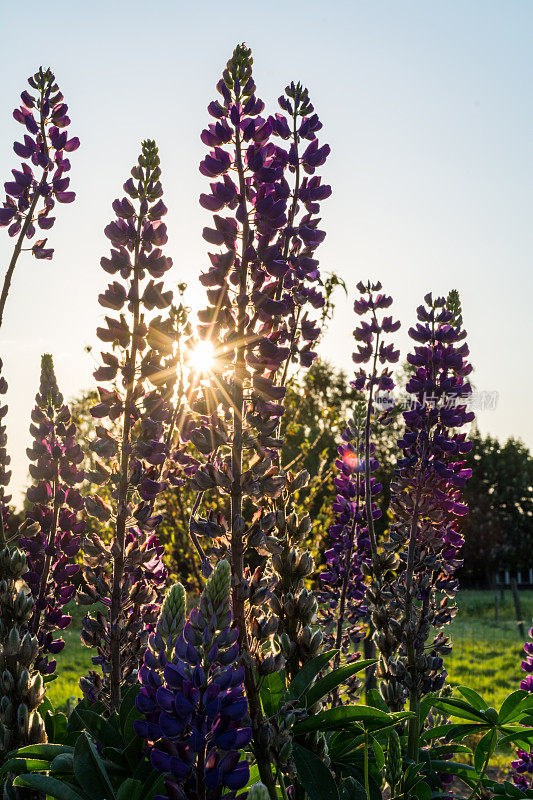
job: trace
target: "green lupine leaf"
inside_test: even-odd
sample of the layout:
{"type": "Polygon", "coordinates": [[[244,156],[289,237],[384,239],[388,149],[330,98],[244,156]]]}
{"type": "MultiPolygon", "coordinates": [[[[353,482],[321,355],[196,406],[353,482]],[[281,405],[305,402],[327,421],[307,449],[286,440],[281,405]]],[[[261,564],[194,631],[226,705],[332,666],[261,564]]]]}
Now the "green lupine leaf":
{"type": "Polygon", "coordinates": [[[367,703],[369,706],[380,709],[386,713],[389,711],[388,707],[385,701],[380,692],[376,689],[372,689],[366,694],[367,703]]]}
{"type": "Polygon", "coordinates": [[[143,786],[141,782],[132,778],[127,778],[121,785],[117,793],[117,800],[139,800],[143,789],[143,786]]]}
{"type": "Polygon", "coordinates": [[[343,684],[357,673],[376,663],[378,659],[369,659],[362,661],[358,661],[331,671],[314,683],[306,693],[306,701],[308,706],[310,706],[329,694],[332,690],[343,684]]]}
{"type": "Polygon", "coordinates": [[[294,741],[292,754],[299,780],[309,796],[310,800],[339,800],[339,795],[335,780],[331,772],[319,757],[306,748],[294,741]]]}
{"type": "Polygon", "coordinates": [[[463,696],[472,707],[479,711],[487,710],[488,705],[484,699],[476,692],[472,689],[468,687],[464,686],[458,686],[457,689],[463,696]]]}
{"type": "Polygon", "coordinates": [[[26,772],[31,772],[48,771],[50,767],[50,762],[47,760],[42,760],[35,758],[20,758],[15,756],[7,760],[2,766],[2,773],[4,774],[9,773],[18,774],[26,772]]]}
{"type": "Polygon", "coordinates": [[[265,676],[260,695],[265,716],[270,717],[277,713],[280,701],[284,694],[286,689],[285,676],[285,671],[278,672],[265,676]]]}
{"type": "Polygon", "coordinates": [[[361,723],[372,730],[383,729],[402,719],[412,716],[408,712],[386,713],[373,707],[361,705],[355,705],[328,709],[299,722],[294,727],[295,733],[299,734],[317,730],[333,730],[349,727],[353,730],[354,724],[361,723]]]}
{"type": "Polygon", "coordinates": [[[523,714],[533,708],[533,695],[528,693],[523,690],[517,690],[507,697],[501,706],[497,721],[501,725],[516,721],[523,714]]]}
{"type": "Polygon", "coordinates": [[[41,743],[39,744],[28,745],[18,749],[16,752],[16,757],[33,756],[41,760],[46,760],[50,762],[60,753],[65,752],[74,752],[74,748],[68,745],[51,743],[41,743]]]}
{"type": "Polygon", "coordinates": [[[94,744],[88,737],[86,733],[82,733],[76,744],[74,754],[74,772],[77,781],[82,790],[93,800],[115,800],[114,791],[101,759],[94,744]]]}
{"type": "Polygon", "coordinates": [[[134,721],[144,718],[142,714],[135,706],[133,706],[127,716],[124,726],[124,740],[127,746],[133,741],[138,739],[134,729],[134,721]]]}
{"type": "Polygon", "coordinates": [[[507,744],[512,743],[519,747],[521,746],[528,747],[533,740],[533,727],[516,726],[516,729],[512,732],[502,737],[499,742],[499,746],[502,747],[507,744]]]}
{"type": "Polygon", "coordinates": [[[456,698],[445,698],[447,699],[436,698],[433,702],[433,706],[451,716],[474,721],[478,721],[484,723],[487,721],[483,713],[467,702],[456,698]]]}
{"type": "Polygon", "coordinates": [[[90,710],[83,709],[78,712],[78,713],[87,731],[104,747],[110,747],[117,746],[117,740],[119,737],[117,730],[102,716],[90,710]]]}
{"type": "Polygon", "coordinates": [[[141,688],[139,684],[135,684],[129,688],[122,699],[119,711],[119,721],[120,729],[124,731],[127,719],[131,711],[135,706],[135,700],[141,688]]]}
{"type": "Polygon", "coordinates": [[[383,749],[375,737],[370,737],[370,744],[374,753],[378,770],[381,771],[385,764],[385,755],[383,749]]]}
{"type": "Polygon", "coordinates": [[[50,765],[50,772],[52,775],[65,774],[73,774],[73,767],[74,757],[73,753],[62,753],[56,756],[50,765]]]}
{"type": "Polygon", "coordinates": [[[84,795],[79,793],[72,784],[58,780],[50,776],[37,774],[27,774],[25,775],[19,775],[14,782],[14,786],[29,788],[37,791],[50,798],[55,798],[55,800],[91,800],[91,795],[84,795]]]}
{"type": "Polygon", "coordinates": [[[331,650],[317,656],[310,661],[306,663],[291,682],[287,691],[287,696],[289,699],[296,700],[300,699],[305,693],[322,670],[333,657],[337,654],[338,650],[331,650]]]}
{"type": "Polygon", "coordinates": [[[497,735],[495,731],[489,730],[479,741],[476,746],[474,753],[474,766],[478,773],[482,771],[485,760],[491,755],[495,748],[497,740],[497,735]]]}
{"type": "Polygon", "coordinates": [[[47,712],[44,719],[45,725],[45,729],[47,734],[48,740],[57,743],[61,743],[64,739],[66,735],[68,722],[66,715],[62,712],[50,713],[52,712],[47,712]]]}

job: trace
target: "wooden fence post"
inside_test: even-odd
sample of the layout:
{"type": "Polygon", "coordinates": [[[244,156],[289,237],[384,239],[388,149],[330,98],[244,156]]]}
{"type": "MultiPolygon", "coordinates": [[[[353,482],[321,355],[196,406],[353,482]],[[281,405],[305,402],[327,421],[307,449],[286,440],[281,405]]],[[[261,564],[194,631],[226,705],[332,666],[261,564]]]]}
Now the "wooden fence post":
{"type": "Polygon", "coordinates": [[[520,637],[524,641],[526,637],[525,633],[524,622],[522,616],[520,601],[517,585],[517,582],[515,578],[511,578],[511,587],[515,609],[515,611],[520,637]]]}

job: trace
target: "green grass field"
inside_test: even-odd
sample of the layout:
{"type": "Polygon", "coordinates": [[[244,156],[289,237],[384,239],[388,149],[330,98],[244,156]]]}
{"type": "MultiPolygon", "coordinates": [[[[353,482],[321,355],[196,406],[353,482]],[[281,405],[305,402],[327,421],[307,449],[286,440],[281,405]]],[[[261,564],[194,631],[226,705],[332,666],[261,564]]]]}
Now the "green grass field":
{"type": "MultiPolygon", "coordinates": [[[[458,615],[449,628],[454,648],[445,661],[449,674],[449,682],[453,685],[465,684],[476,690],[494,707],[498,707],[508,693],[518,688],[523,675],[520,666],[524,641],[519,633],[511,593],[506,590],[504,600],[500,605],[498,622],[495,621],[493,592],[464,590],[458,596],[458,615]]],[[[520,599],[526,635],[533,622],[533,591],[520,591],[520,599]]]]}
{"type": "MultiPolygon", "coordinates": [[[[454,647],[453,652],[446,660],[450,684],[455,685],[466,684],[477,691],[493,706],[498,706],[507,694],[518,687],[522,676],[520,666],[524,642],[519,635],[510,591],[506,591],[504,602],[500,603],[499,622],[494,621],[494,597],[491,592],[464,590],[458,596],[459,613],[449,629],[454,647]]],[[[58,657],[58,678],[48,686],[49,697],[55,706],[64,706],[69,698],[77,698],[79,694],[78,679],[90,669],[91,651],[81,645],[79,633],[85,609],[72,606],[69,610],[73,618],[72,624],[65,633],[66,647],[58,657]]],[[[533,623],[533,591],[522,591],[520,596],[526,632],[533,623]]]]}

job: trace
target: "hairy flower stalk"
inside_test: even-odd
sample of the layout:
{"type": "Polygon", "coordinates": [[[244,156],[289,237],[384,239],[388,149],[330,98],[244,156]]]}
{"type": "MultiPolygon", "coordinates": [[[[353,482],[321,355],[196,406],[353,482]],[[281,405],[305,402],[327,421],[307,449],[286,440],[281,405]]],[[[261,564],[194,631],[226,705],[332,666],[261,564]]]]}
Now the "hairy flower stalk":
{"type": "MultiPolygon", "coordinates": [[[[10,461],[6,448],[7,442],[4,420],[8,407],[0,401],[0,757],[1,761],[14,748],[47,740],[44,723],[37,709],[44,697],[44,685],[42,677],[35,665],[39,650],[39,643],[30,629],[30,622],[34,609],[34,601],[23,577],[27,570],[25,552],[7,542],[7,504],[10,498],[6,493],[10,477],[9,465],[10,461]]],[[[7,392],[7,384],[1,373],[2,363],[0,358],[0,398],[7,392]]],[[[8,776],[5,788],[11,788],[12,779],[8,776]]]]}
{"type": "MultiPolygon", "coordinates": [[[[513,770],[513,780],[516,786],[525,791],[525,790],[533,788],[533,750],[527,751],[521,748],[517,752],[517,758],[510,763],[513,770]]],[[[524,646],[524,650],[526,657],[521,664],[522,670],[526,673],[526,677],[520,682],[520,689],[533,694],[533,641],[527,641],[524,646]]],[[[529,630],[529,635],[533,640],[533,627],[529,630]]]]}
{"type": "Polygon", "coordinates": [[[461,499],[461,490],[472,471],[464,468],[464,456],[472,446],[458,430],[475,417],[465,405],[472,390],[466,378],[471,371],[461,317],[453,296],[448,300],[427,295],[424,304],[417,309],[418,323],[408,334],[417,344],[407,359],[414,371],[406,387],[411,397],[411,407],[404,412],[405,432],[399,444],[404,456],[398,462],[395,479],[392,483],[390,541],[384,543],[385,552],[398,559],[395,576],[385,580],[380,593],[387,599],[386,614],[373,615],[376,621],[375,641],[380,653],[384,695],[391,706],[402,706],[407,693],[415,716],[409,727],[409,756],[416,759],[419,745],[418,706],[422,694],[441,689],[445,679],[442,657],[451,648],[441,629],[455,614],[453,599],[457,589],[454,572],[461,563],[458,553],[463,540],[458,528],[458,519],[468,511],[461,499]],[[429,643],[432,627],[438,630],[429,643]]]}
{"type": "Polygon", "coordinates": [[[100,261],[105,271],[122,279],[113,281],[99,298],[101,306],[121,314],[105,317],[105,326],[96,330],[100,340],[112,346],[112,352],[101,353],[103,364],[95,373],[95,379],[109,383],[109,388],[99,387],[100,402],[90,411],[97,420],[110,419],[110,428],[100,424],[96,427],[97,439],[90,445],[97,457],[96,466],[88,476],[91,481],[105,488],[109,503],[99,497],[87,498],[87,511],[113,528],[112,542],[108,545],[92,533],[84,554],[84,572],[88,588],[78,596],[83,603],[102,602],[108,612],[85,617],[82,636],[86,645],[97,647],[98,653],[92,662],[101,667],[102,675],[92,671],[80,684],[86,696],[93,699],[100,697],[113,709],[119,708],[123,686],[134,680],[150,630],[156,622],[166,573],[162,560],[163,549],[154,533],[162,517],[154,512],[155,501],[167,484],[162,474],[171,448],[176,417],[169,398],[176,378],[172,315],[151,317],[154,308],[163,311],[171,306],[173,292],[165,291],[161,278],[173,263],[160,249],[167,241],[166,225],[160,220],[167,210],[163,202],[158,151],[154,141],[142,142],[142,152],[123,188],[127,196],[112,203],[117,217],[104,230],[112,245],[111,256],[100,261]]]}
{"type": "Polygon", "coordinates": [[[75,587],[71,579],[81,570],[75,560],[81,546],[85,522],[77,516],[84,507],[84,501],[77,487],[84,479],[84,472],[78,468],[83,459],[83,453],[76,439],[76,426],[58,388],[52,358],[49,354],[42,355],[40,383],[30,429],[34,439],[33,445],[27,452],[31,462],[29,470],[34,483],[27,491],[27,499],[32,508],[26,514],[26,525],[20,542],[27,554],[28,570],[24,577],[36,602],[29,628],[38,638],[40,652],[36,667],[44,674],[54,673],[56,663],[54,659],[49,660],[47,654],[57,655],[63,649],[65,642],[59,638],[54,639],[55,633],[68,627],[72,618],[63,612],[63,608],[75,594],[75,587]]]}
{"type": "MultiPolygon", "coordinates": [[[[17,156],[25,160],[20,170],[12,170],[14,180],[5,183],[6,198],[0,211],[0,226],[7,226],[9,235],[17,238],[11,259],[6,272],[0,297],[0,328],[2,324],[5,306],[15,267],[26,240],[32,240],[36,233],[36,226],[44,232],[52,228],[55,218],[50,215],[56,203],[71,203],[75,198],[75,193],[68,190],[70,179],[65,176],[71,165],[67,154],[77,149],[80,143],[77,137],[68,138],[66,128],[70,123],[67,106],[50,69],[41,69],[28,79],[30,90],[21,93],[22,105],[13,112],[14,119],[25,127],[24,142],[14,142],[13,148],[17,156]]],[[[29,248],[36,259],[52,259],[53,249],[47,247],[47,238],[37,241],[29,248]]]]}
{"type": "Polygon", "coordinates": [[[167,776],[165,781],[168,797],[174,800],[218,800],[223,797],[232,800],[249,780],[248,762],[240,759],[240,752],[251,740],[251,728],[242,725],[248,709],[243,684],[244,668],[237,666],[239,651],[237,641],[238,631],[231,627],[230,587],[231,575],[229,563],[222,559],[209,579],[201,596],[198,609],[194,609],[184,626],[183,587],[175,591],[180,599],[176,606],[176,617],[172,618],[170,594],[163,606],[156,634],[152,634],[139,675],[142,687],[136,701],[137,707],[145,716],[146,720],[134,722],[137,734],[148,740],[152,765],[167,776]],[[173,631],[164,643],[162,631],[173,631]]]}
{"type": "MultiPolygon", "coordinates": [[[[200,313],[200,336],[213,341],[219,367],[210,386],[204,393],[204,413],[191,439],[200,452],[211,455],[208,463],[198,469],[193,483],[200,492],[215,486],[230,498],[230,530],[219,525],[220,539],[228,538],[233,576],[233,613],[246,674],[246,687],[261,778],[272,798],[276,797],[272,772],[262,742],[265,736],[255,671],[264,659],[258,642],[253,640],[248,603],[251,575],[247,562],[258,548],[264,554],[258,557],[266,568],[269,558],[253,542],[266,540],[268,554],[280,546],[268,536],[270,522],[263,523],[266,509],[280,494],[287,479],[279,467],[279,421],[283,413],[284,383],[291,360],[308,367],[315,355],[312,349],[320,331],[308,315],[307,307],[320,308],[324,303],[315,251],[325,234],[318,229],[319,202],[330,195],[330,187],[322,186],[314,171],[325,162],[330,147],[319,147],[316,132],[322,127],[302,86],[291,84],[279,102],[284,114],[261,118],[264,104],[255,96],[251,52],[243,45],[236,48],[217,87],[222,98],[207,107],[215,122],[202,132],[202,139],[212,150],[201,163],[200,172],[211,179],[211,194],[200,196],[202,206],[216,213],[225,208],[234,213],[226,218],[214,213],[214,227],[203,230],[207,242],[226,248],[220,253],[210,254],[212,266],[200,279],[207,289],[209,307],[200,313]],[[288,149],[275,143],[275,137],[288,142],[288,149]],[[250,514],[252,525],[244,520],[250,514]]],[[[207,521],[193,520],[193,529],[212,537],[214,527],[207,521]]],[[[274,583],[267,568],[264,581],[274,583]]],[[[279,662],[266,657],[269,668],[279,662]]]]}

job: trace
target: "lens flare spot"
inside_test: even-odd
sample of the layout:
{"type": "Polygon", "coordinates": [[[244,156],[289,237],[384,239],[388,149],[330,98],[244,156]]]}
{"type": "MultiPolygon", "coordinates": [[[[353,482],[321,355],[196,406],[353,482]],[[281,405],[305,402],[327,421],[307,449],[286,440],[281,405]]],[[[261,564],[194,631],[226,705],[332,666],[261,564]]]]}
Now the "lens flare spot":
{"type": "Polygon", "coordinates": [[[359,464],[359,459],[357,455],[352,450],[347,450],[342,457],[343,463],[353,472],[357,471],[359,464]]]}

